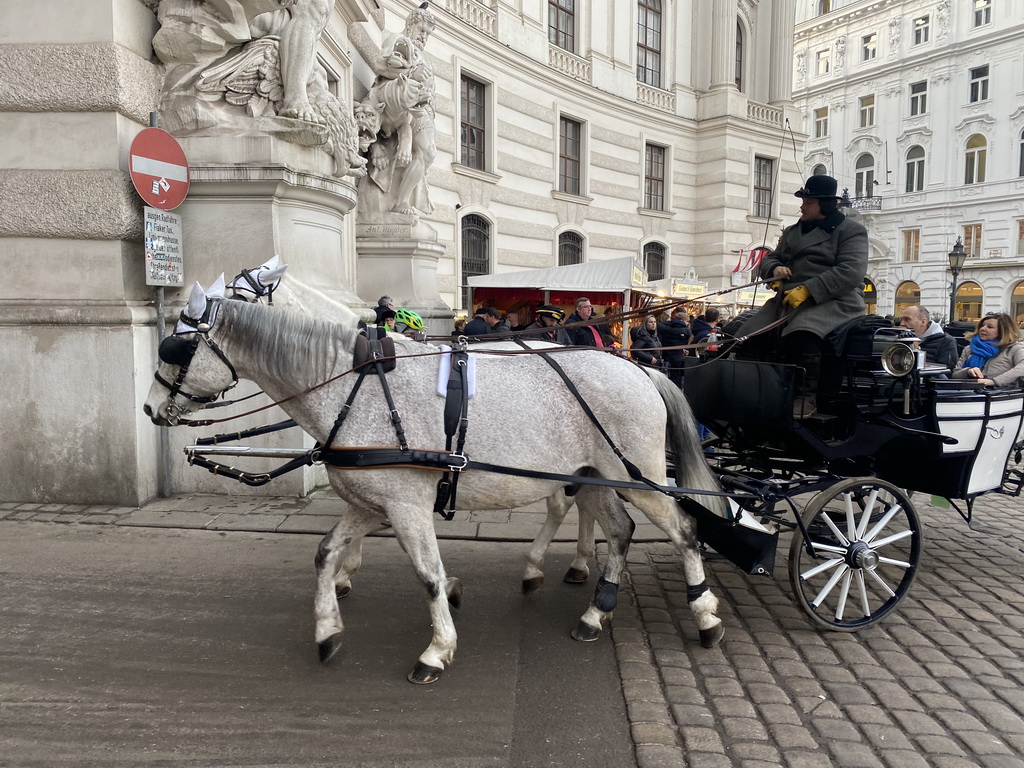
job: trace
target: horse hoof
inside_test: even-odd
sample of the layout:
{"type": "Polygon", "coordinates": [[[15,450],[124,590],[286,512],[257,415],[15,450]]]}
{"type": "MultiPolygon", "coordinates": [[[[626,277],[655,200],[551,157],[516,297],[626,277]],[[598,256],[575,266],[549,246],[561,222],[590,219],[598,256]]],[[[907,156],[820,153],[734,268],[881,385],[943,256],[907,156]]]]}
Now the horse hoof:
{"type": "Polygon", "coordinates": [[[600,637],[601,631],[601,627],[594,627],[580,620],[575,630],[570,634],[574,639],[581,642],[591,642],[595,641],[600,637]]]}
{"type": "Polygon", "coordinates": [[[708,629],[699,630],[700,643],[702,647],[710,649],[716,647],[720,642],[724,635],[724,625],[720,623],[715,626],[708,629]]]}
{"type": "Polygon", "coordinates": [[[544,576],[540,576],[522,580],[522,593],[526,595],[536,591],[544,584],[544,576]]]}
{"type": "Polygon", "coordinates": [[[427,685],[436,682],[444,672],[443,668],[434,667],[418,661],[415,667],[409,674],[407,678],[411,683],[419,685],[427,685]]]}
{"type": "Polygon", "coordinates": [[[463,593],[463,586],[461,581],[457,578],[452,577],[447,580],[446,588],[447,598],[450,606],[455,609],[461,608],[463,593]]]}
{"type": "Polygon", "coordinates": [[[583,584],[587,582],[589,575],[589,571],[573,567],[570,567],[563,579],[564,583],[573,584],[583,584]]]}
{"type": "Polygon", "coordinates": [[[330,660],[340,649],[342,645],[342,633],[335,633],[323,641],[318,644],[320,663],[327,664],[330,660]]]}
{"type": "Polygon", "coordinates": [[[352,589],[350,585],[345,586],[336,586],[335,592],[337,599],[341,600],[347,597],[350,593],[352,589]]]}

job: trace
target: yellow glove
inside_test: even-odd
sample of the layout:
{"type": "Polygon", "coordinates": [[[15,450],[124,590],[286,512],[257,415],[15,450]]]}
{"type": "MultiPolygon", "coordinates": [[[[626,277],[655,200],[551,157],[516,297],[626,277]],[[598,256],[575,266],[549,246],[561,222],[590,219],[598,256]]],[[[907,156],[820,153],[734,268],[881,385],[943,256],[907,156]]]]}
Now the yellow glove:
{"type": "Polygon", "coordinates": [[[796,309],[810,297],[809,289],[804,284],[785,292],[783,301],[784,305],[789,306],[796,309]]]}
{"type": "Polygon", "coordinates": [[[777,292],[781,289],[783,285],[783,281],[779,280],[775,280],[768,284],[770,289],[777,292]]]}

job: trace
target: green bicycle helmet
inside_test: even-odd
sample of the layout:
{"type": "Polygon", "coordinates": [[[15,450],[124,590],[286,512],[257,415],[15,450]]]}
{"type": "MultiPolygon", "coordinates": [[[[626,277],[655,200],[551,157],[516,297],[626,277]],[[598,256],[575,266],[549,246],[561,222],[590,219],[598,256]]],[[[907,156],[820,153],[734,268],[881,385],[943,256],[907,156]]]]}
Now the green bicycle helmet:
{"type": "Polygon", "coordinates": [[[407,331],[417,332],[422,330],[424,326],[421,316],[410,310],[404,308],[400,308],[395,311],[395,330],[400,333],[404,333],[407,331]]]}

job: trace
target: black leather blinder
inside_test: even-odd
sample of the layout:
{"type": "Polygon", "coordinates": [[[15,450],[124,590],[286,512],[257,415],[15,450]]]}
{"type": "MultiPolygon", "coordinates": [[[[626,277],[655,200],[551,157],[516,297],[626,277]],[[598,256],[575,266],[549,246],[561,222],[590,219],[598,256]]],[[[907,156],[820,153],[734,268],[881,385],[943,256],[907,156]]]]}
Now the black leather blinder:
{"type": "Polygon", "coordinates": [[[160,360],[170,365],[185,366],[189,365],[196,351],[198,338],[187,339],[179,335],[171,335],[162,340],[159,346],[158,353],[160,360]]]}

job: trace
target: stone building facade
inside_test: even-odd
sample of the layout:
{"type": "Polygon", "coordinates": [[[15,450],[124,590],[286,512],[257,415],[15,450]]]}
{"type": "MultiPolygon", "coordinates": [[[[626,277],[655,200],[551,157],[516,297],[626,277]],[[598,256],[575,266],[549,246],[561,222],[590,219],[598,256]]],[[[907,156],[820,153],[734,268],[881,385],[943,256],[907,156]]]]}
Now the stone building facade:
{"type": "MultiPolygon", "coordinates": [[[[338,171],[338,158],[279,116],[250,128],[212,131],[199,114],[189,122],[168,111],[175,63],[189,62],[178,37],[167,38],[169,8],[229,12],[251,1],[82,0],[72,15],[60,0],[17,6],[1,0],[6,23],[0,34],[0,253],[7,274],[0,286],[0,430],[0,499],[21,501],[135,504],[169,491],[258,492],[184,466],[179,449],[195,437],[173,431],[164,443],[140,407],[150,386],[157,345],[153,289],[145,284],[141,204],[128,179],[128,148],[154,112],[178,137],[189,159],[192,187],[179,212],[184,220],[185,289],[165,291],[169,314],[183,303],[188,286],[259,264],[277,253],[308,286],[346,304],[368,306],[383,292],[424,314],[437,330],[466,305],[463,289],[467,275],[635,255],[657,278],[697,273],[714,290],[731,284],[738,253],[774,237],[798,207],[789,192],[800,185],[803,137],[791,99],[795,0],[712,0],[705,2],[526,0],[441,0],[431,8],[436,25],[425,48],[435,79],[436,156],[427,173],[432,205],[397,246],[389,231],[358,222],[358,179],[338,171]]],[[[335,102],[351,105],[364,100],[374,77],[363,54],[398,29],[418,2],[335,0],[316,49],[317,61],[335,102]]],[[[314,469],[274,483],[273,493],[306,493],[319,479],[314,469]]],[[[267,442],[306,445],[308,437],[267,442]]]]}
{"type": "Polygon", "coordinates": [[[898,314],[903,306],[922,304],[940,318],[949,318],[952,277],[947,256],[960,237],[969,255],[956,287],[954,320],[974,320],[989,311],[1009,311],[1024,323],[1024,56],[1024,4],[1018,0],[905,0],[886,2],[832,0],[800,4],[796,29],[794,96],[803,117],[802,129],[809,136],[804,155],[807,172],[824,171],[837,176],[868,227],[871,241],[871,278],[878,314],[898,314]]]}

